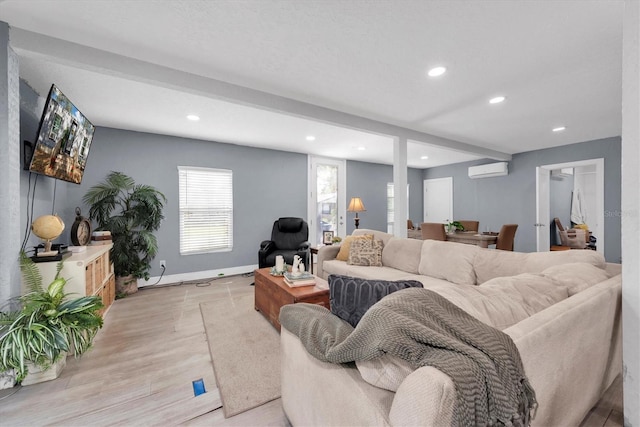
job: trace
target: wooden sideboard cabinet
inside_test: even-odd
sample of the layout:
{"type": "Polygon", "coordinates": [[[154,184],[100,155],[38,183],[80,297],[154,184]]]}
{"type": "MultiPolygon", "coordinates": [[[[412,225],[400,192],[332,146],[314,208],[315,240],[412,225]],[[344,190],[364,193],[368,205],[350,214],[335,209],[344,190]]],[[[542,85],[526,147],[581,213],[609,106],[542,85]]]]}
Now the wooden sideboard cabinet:
{"type": "MultiPolygon", "coordinates": [[[[115,277],[112,263],[110,259],[110,250],[113,245],[99,245],[97,246],[88,246],[86,251],[73,254],[63,260],[63,267],[59,276],[67,280],[64,293],[73,294],[69,297],[95,295],[101,296],[104,306],[102,312],[103,316],[115,299],[115,277]]],[[[36,263],[43,278],[43,286],[48,286],[54,278],[58,261],[36,263]]],[[[27,291],[23,281],[23,294],[27,291]]]]}

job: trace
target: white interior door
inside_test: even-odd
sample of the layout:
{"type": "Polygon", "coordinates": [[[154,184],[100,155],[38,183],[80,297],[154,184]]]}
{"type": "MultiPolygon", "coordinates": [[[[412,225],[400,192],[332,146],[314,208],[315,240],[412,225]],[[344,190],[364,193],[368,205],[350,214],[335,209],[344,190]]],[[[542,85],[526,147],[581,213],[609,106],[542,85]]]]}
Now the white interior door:
{"type": "Polygon", "coordinates": [[[543,167],[536,167],[536,188],[537,200],[536,221],[535,225],[536,229],[537,252],[550,251],[550,234],[549,230],[550,216],[549,209],[550,211],[550,193],[549,189],[550,185],[550,174],[551,170],[543,167]]]}
{"type": "Polygon", "coordinates": [[[345,217],[346,213],[346,180],[345,161],[318,157],[309,156],[309,191],[308,208],[309,240],[311,245],[315,246],[323,243],[323,232],[332,231],[334,235],[344,237],[346,233],[345,217]]]}
{"type": "Polygon", "coordinates": [[[429,222],[444,223],[449,220],[453,220],[453,177],[444,177],[446,178],[430,179],[425,180],[423,185],[424,191],[423,197],[424,203],[424,222],[429,222]]]}

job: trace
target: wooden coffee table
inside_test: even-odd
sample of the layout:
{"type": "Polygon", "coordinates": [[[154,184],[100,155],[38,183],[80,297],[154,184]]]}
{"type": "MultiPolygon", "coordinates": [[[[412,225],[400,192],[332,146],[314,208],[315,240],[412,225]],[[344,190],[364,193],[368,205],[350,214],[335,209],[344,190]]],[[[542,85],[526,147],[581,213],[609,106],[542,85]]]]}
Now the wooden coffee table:
{"type": "Polygon", "coordinates": [[[279,332],[281,328],[279,320],[279,313],[282,306],[287,304],[304,303],[308,303],[321,305],[329,309],[329,289],[327,281],[316,276],[316,285],[297,287],[291,287],[286,284],[282,276],[271,276],[269,267],[255,270],[255,309],[263,314],[279,332]]]}

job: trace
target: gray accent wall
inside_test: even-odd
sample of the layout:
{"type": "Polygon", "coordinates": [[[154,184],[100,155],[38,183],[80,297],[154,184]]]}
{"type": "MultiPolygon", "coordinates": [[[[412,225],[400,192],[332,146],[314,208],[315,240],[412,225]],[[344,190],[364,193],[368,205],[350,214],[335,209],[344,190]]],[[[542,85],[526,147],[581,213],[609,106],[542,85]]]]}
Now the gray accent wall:
{"type": "MultiPolygon", "coordinates": [[[[374,229],[383,231],[387,231],[387,183],[393,182],[393,166],[354,161],[347,161],[347,204],[352,197],[361,197],[367,211],[359,213],[360,221],[360,228],[374,229]]],[[[420,224],[422,216],[422,189],[423,185],[422,170],[418,169],[408,168],[407,179],[409,186],[409,217],[416,223],[420,224]]],[[[347,211],[347,234],[351,234],[355,228],[354,222],[355,214],[347,211]]]]}
{"type": "Polygon", "coordinates": [[[534,225],[536,221],[536,166],[599,158],[604,158],[605,185],[604,196],[605,222],[604,226],[606,237],[604,252],[608,262],[621,262],[621,235],[620,226],[621,198],[621,137],[608,138],[529,152],[514,154],[509,166],[509,176],[478,179],[468,179],[468,167],[491,162],[490,160],[482,160],[426,169],[423,174],[424,179],[453,176],[454,217],[479,220],[482,231],[488,225],[492,231],[499,231],[502,224],[511,223],[519,224],[515,239],[514,251],[531,252],[536,251],[536,234],[534,225]]]}
{"type": "MultiPolygon", "coordinates": [[[[307,202],[307,156],[301,154],[197,140],[107,128],[97,128],[91,148],[82,184],[72,193],[68,194],[68,203],[72,206],[82,206],[82,196],[92,186],[102,181],[111,170],[117,170],[131,176],[137,183],[153,185],[169,199],[164,212],[165,218],[157,234],[159,253],[152,264],[151,277],[160,275],[159,260],[167,260],[167,275],[219,269],[257,264],[257,254],[260,242],[269,239],[274,219],[285,216],[294,216],[306,218],[307,202]],[[191,166],[233,170],[234,224],[233,251],[221,252],[192,255],[180,255],[179,248],[178,166],[191,166]]],[[[84,206],[83,211],[88,212],[88,208],[84,206]]]]}

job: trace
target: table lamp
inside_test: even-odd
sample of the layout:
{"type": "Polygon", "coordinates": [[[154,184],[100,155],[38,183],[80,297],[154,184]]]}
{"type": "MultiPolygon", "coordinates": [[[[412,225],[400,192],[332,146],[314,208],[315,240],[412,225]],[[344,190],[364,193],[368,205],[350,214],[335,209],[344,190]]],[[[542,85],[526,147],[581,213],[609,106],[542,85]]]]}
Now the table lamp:
{"type": "Polygon", "coordinates": [[[352,197],[349,204],[347,211],[350,212],[354,212],[356,213],[355,218],[355,228],[358,229],[359,227],[359,221],[358,212],[362,212],[367,210],[366,209],[360,197],[352,197]]]}

